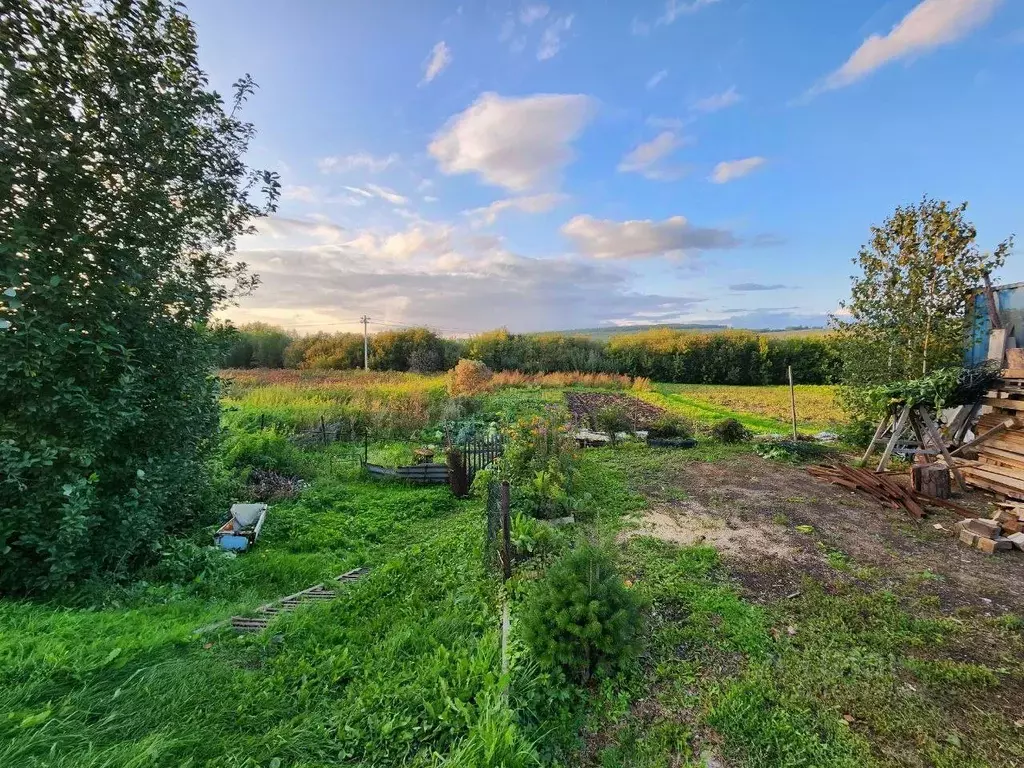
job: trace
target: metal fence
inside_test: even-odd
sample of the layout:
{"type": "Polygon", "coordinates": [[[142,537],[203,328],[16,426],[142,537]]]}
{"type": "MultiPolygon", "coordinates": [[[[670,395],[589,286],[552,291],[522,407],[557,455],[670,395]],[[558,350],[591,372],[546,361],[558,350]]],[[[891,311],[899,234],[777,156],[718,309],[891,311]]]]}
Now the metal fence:
{"type": "Polygon", "coordinates": [[[474,438],[455,445],[455,449],[461,454],[467,475],[468,482],[471,484],[479,471],[487,468],[503,454],[504,447],[500,434],[492,437],[484,437],[474,438]]]}

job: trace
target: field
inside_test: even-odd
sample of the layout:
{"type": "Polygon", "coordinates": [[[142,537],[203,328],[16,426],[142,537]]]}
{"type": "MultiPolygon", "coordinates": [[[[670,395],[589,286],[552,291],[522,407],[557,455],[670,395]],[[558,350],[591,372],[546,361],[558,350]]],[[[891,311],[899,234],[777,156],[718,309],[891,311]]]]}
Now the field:
{"type": "MultiPolygon", "coordinates": [[[[1024,675],[1018,552],[997,559],[956,548],[951,513],[933,515],[925,525],[810,477],[802,468],[761,459],[749,443],[723,444],[703,436],[708,426],[730,415],[757,432],[786,432],[789,418],[788,389],[642,384],[628,393],[695,420],[703,432],[694,450],[654,449],[635,443],[585,451],[575,458],[575,524],[558,533],[546,554],[522,555],[507,586],[487,563],[482,497],[456,500],[446,487],[418,487],[366,479],[353,462],[356,447],[343,442],[299,448],[288,439],[290,431],[348,418],[379,430],[371,450],[396,456],[430,440],[439,419],[452,410],[443,378],[398,374],[232,371],[225,395],[225,441],[219,460],[227,494],[244,492],[239,480],[254,466],[302,477],[308,484],[296,497],[272,503],[265,532],[252,553],[232,558],[209,548],[209,527],[168,545],[163,558],[129,584],[87,583],[45,601],[0,600],[0,765],[58,768],[137,766],[298,767],[337,765],[642,767],[667,766],[1011,766],[1024,764],[1024,675]],[[539,665],[524,642],[520,622],[537,580],[571,542],[586,538],[605,542],[644,607],[643,652],[613,674],[576,686],[539,665]],[[371,571],[328,601],[279,618],[263,633],[239,636],[226,629],[197,636],[194,630],[359,566],[371,571]],[[501,605],[507,602],[512,616],[508,673],[501,673],[501,605]]],[[[546,413],[565,417],[565,393],[589,382],[622,393],[627,382],[534,378],[497,382],[461,409],[501,425],[546,413]]],[[[831,387],[797,387],[802,430],[819,430],[840,420],[831,387]]],[[[974,495],[961,501],[982,508],[986,500],[974,495]]]]}
{"type": "MultiPolygon", "coordinates": [[[[700,420],[730,417],[737,418],[756,432],[785,432],[790,429],[791,419],[790,393],[788,386],[761,386],[757,387],[710,385],[657,384],[654,391],[660,396],[651,402],[660,402],[682,414],[700,420]]],[[[834,427],[843,421],[843,414],[836,398],[836,387],[827,385],[796,385],[795,390],[798,428],[810,431],[818,431],[834,427]]]]}

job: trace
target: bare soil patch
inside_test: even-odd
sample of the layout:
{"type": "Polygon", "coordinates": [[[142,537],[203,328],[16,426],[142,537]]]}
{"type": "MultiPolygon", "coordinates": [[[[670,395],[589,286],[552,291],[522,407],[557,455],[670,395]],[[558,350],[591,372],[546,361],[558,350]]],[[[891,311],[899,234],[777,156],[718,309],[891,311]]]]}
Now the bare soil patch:
{"type": "MultiPolygon", "coordinates": [[[[770,602],[793,592],[807,575],[827,584],[855,580],[867,575],[896,589],[911,582],[917,595],[935,595],[944,609],[967,607],[995,612],[1024,609],[1024,592],[1018,588],[1024,569],[1024,552],[1014,551],[992,556],[959,545],[952,526],[959,518],[949,511],[932,512],[919,524],[904,511],[884,508],[862,496],[815,479],[802,468],[786,466],[750,454],[711,463],[690,461],[681,456],[666,463],[656,480],[646,476],[637,489],[653,502],[637,529],[623,535],[652,535],[682,544],[709,543],[720,550],[724,562],[750,599],[770,602]],[[797,526],[811,526],[811,532],[801,532],[797,526]],[[941,522],[943,530],[933,528],[941,522]]],[[[984,513],[991,509],[990,497],[974,490],[956,501],[984,513]]]]}
{"type": "Polygon", "coordinates": [[[664,415],[665,410],[632,396],[616,393],[588,392],[566,392],[565,396],[574,426],[593,427],[592,420],[597,413],[608,407],[618,407],[623,409],[632,421],[635,429],[643,429],[664,415]]]}

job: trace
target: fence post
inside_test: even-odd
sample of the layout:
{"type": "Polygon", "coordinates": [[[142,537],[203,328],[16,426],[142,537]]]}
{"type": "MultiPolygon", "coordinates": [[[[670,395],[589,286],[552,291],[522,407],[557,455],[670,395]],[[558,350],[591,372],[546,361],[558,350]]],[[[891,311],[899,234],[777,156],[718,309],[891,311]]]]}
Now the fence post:
{"type": "Polygon", "coordinates": [[[503,537],[502,546],[503,580],[507,581],[511,576],[511,566],[510,551],[511,547],[510,536],[510,491],[509,482],[506,480],[501,482],[500,506],[501,516],[502,535],[503,537]]]}
{"type": "Polygon", "coordinates": [[[327,442],[327,436],[324,415],[323,417],[323,413],[320,418],[321,426],[322,443],[326,446],[327,442]]]}
{"type": "Polygon", "coordinates": [[[790,364],[787,369],[791,403],[792,428],[793,438],[794,442],[798,439],[797,424],[797,417],[794,386],[793,382],[792,367],[790,364]]]}

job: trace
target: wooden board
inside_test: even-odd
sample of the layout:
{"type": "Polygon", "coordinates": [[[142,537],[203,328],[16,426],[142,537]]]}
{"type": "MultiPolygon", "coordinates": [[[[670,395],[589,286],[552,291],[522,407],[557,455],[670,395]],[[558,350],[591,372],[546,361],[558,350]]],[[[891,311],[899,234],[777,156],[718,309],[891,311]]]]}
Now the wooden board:
{"type": "Polygon", "coordinates": [[[1005,468],[993,467],[985,467],[980,465],[973,467],[965,467],[963,471],[966,475],[991,481],[1013,489],[1019,493],[1024,494],[1024,480],[1019,479],[1003,474],[996,469],[1005,471],[1005,468]]]}
{"type": "Polygon", "coordinates": [[[1010,380],[1017,379],[1024,379],[1024,368],[1006,368],[1001,371],[1001,378],[1010,380]]]}
{"type": "Polygon", "coordinates": [[[1018,452],[1005,450],[987,445],[980,449],[978,454],[981,459],[1001,462],[1008,466],[1016,467],[1024,469],[1024,455],[1018,452]]]}
{"type": "Polygon", "coordinates": [[[1024,490],[1024,470],[1017,468],[1009,467],[994,463],[982,463],[970,468],[977,469],[1006,477],[1009,483],[1020,482],[1022,485],[1022,490],[1024,490]]]}
{"type": "Polygon", "coordinates": [[[1024,411],[1024,400],[1016,400],[1008,398],[996,398],[988,397],[983,399],[982,403],[996,409],[1016,411],[1024,411]]]}
{"type": "Polygon", "coordinates": [[[980,476],[975,476],[973,470],[969,469],[965,474],[969,483],[976,487],[1003,495],[1011,498],[1024,500],[1024,493],[1014,487],[980,476]]]}

